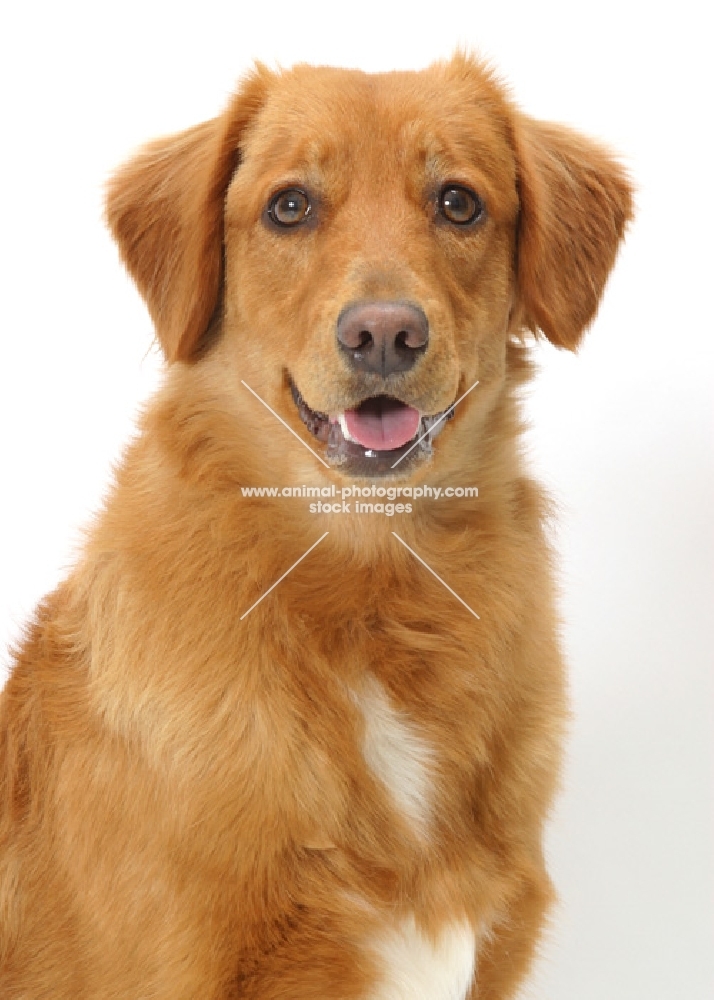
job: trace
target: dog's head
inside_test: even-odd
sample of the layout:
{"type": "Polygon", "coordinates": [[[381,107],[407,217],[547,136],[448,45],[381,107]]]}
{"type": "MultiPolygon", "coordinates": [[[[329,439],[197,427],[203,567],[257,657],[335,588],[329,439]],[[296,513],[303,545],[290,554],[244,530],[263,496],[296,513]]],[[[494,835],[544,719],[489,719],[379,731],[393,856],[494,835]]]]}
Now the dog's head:
{"type": "Polygon", "coordinates": [[[301,66],[278,75],[258,66],[220,117],[148,147],[116,175],[109,188],[107,216],[128,268],[146,300],[167,360],[195,365],[221,341],[227,342],[225,362],[339,471],[352,475],[409,474],[432,454],[433,441],[463,409],[491,405],[507,374],[507,341],[525,330],[542,331],[553,343],[573,350],[593,317],[631,210],[631,190],[621,166],[598,145],[566,129],[537,122],[519,112],[490,72],[471,58],[461,56],[423,71],[380,74],[301,66]],[[451,406],[478,381],[479,390],[452,411],[451,406]]]}

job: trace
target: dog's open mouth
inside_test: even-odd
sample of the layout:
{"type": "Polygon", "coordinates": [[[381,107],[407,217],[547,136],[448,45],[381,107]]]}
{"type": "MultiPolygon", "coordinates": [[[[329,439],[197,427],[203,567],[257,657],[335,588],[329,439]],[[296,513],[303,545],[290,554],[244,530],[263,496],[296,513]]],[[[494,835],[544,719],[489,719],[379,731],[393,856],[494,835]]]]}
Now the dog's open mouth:
{"type": "Polygon", "coordinates": [[[355,408],[336,414],[329,414],[312,410],[291,380],[292,395],[303,423],[318,440],[326,443],[326,459],[330,464],[354,475],[365,476],[388,474],[398,462],[395,472],[404,473],[432,454],[432,442],[455,413],[452,407],[433,415],[423,415],[415,408],[396,398],[386,395],[377,395],[367,398],[355,408]]]}

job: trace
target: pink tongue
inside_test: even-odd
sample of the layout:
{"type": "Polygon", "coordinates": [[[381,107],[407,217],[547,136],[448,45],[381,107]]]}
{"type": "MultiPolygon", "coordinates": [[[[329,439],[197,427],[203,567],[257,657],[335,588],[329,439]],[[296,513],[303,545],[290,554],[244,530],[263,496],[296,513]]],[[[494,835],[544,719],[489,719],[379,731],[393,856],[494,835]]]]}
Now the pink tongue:
{"type": "Polygon", "coordinates": [[[376,397],[365,402],[358,409],[345,410],[345,422],[350,436],[365,448],[378,451],[396,449],[403,446],[415,436],[420,422],[419,410],[386,397],[376,397]]]}

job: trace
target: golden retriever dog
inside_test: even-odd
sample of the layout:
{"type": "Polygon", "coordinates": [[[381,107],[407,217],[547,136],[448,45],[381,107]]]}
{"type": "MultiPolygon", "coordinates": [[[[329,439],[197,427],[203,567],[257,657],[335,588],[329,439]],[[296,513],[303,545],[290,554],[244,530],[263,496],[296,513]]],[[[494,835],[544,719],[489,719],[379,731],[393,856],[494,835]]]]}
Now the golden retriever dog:
{"type": "Polygon", "coordinates": [[[466,54],[423,71],[377,74],[302,66],[276,73],[257,65],[219,117],[146,147],[114,175],[107,193],[107,219],[129,271],[147,302],[167,362],[164,383],[145,412],[70,577],[40,605],[17,653],[0,711],[0,995],[3,1000],[453,1000],[510,998],[529,968],[553,893],[543,860],[542,833],[557,780],[566,711],[543,493],[525,473],[519,451],[518,389],[530,375],[527,336],[540,332],[558,346],[573,350],[594,314],[631,212],[631,189],[622,167],[604,148],[572,131],[533,120],[519,111],[491,71],[466,54]]]}

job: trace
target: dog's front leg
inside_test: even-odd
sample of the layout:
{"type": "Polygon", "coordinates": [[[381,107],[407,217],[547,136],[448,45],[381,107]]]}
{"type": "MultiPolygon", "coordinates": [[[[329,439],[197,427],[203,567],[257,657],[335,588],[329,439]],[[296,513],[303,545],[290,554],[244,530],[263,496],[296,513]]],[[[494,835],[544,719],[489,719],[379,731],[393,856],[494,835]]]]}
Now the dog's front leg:
{"type": "Polygon", "coordinates": [[[467,1000],[510,1000],[526,975],[533,959],[546,913],[554,897],[552,885],[546,871],[542,869],[523,878],[520,891],[510,904],[507,911],[496,921],[480,943],[477,959],[477,972],[467,1000]]]}

